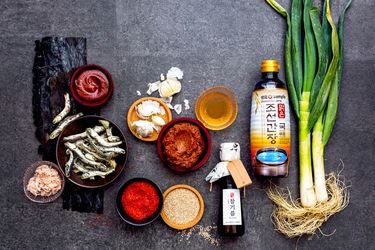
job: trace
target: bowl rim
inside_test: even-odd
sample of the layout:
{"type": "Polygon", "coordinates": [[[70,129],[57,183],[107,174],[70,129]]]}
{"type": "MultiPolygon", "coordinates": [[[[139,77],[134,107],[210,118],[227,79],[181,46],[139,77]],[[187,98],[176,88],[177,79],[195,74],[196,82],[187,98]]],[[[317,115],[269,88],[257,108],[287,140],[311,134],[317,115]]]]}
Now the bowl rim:
{"type": "Polygon", "coordinates": [[[77,68],[74,72],[70,79],[70,85],[69,83],[70,91],[74,99],[80,104],[87,107],[97,107],[102,105],[109,101],[113,94],[114,88],[114,84],[113,79],[110,73],[103,67],[99,65],[95,64],[86,64],[77,68]],[[76,91],[75,87],[74,86],[74,82],[79,73],[81,73],[83,70],[90,69],[90,68],[99,70],[100,71],[104,73],[108,79],[109,83],[109,91],[107,95],[107,96],[100,100],[95,102],[95,101],[91,102],[80,98],[76,91]]]}
{"type": "Polygon", "coordinates": [[[197,224],[201,219],[203,217],[204,211],[204,202],[202,197],[198,190],[191,186],[184,184],[178,184],[170,187],[163,193],[164,201],[168,195],[168,194],[174,190],[181,188],[182,189],[187,189],[193,192],[197,197],[199,201],[200,207],[200,208],[196,217],[191,221],[187,223],[183,224],[177,224],[171,221],[166,215],[164,211],[164,208],[161,212],[161,216],[164,222],[169,226],[173,228],[178,230],[182,230],[190,228],[197,224]]]}
{"type": "Polygon", "coordinates": [[[155,182],[150,179],[143,177],[136,177],[129,179],[122,184],[118,190],[116,195],[115,206],[116,204],[116,209],[121,219],[130,225],[134,226],[139,227],[145,226],[152,223],[153,222],[159,217],[162,210],[163,209],[164,199],[163,193],[159,186],[155,182]],[[151,219],[145,222],[141,222],[139,223],[132,221],[128,220],[124,215],[127,213],[123,209],[121,201],[122,195],[126,187],[127,187],[131,184],[137,182],[142,182],[142,181],[146,182],[150,184],[154,187],[156,188],[158,194],[159,200],[159,204],[158,208],[155,213],[155,215],[151,217],[151,219]]]}
{"type": "Polygon", "coordinates": [[[175,171],[180,172],[190,172],[195,171],[202,167],[209,159],[211,155],[212,147],[212,139],[209,131],[205,128],[201,122],[196,119],[187,117],[179,117],[181,118],[176,118],[174,119],[170,122],[165,125],[164,125],[159,134],[157,141],[157,153],[161,161],[169,168],[175,171]],[[162,140],[165,135],[166,132],[169,128],[178,123],[183,123],[181,122],[186,122],[191,123],[198,126],[200,129],[205,139],[206,147],[206,151],[204,155],[202,157],[193,167],[189,168],[182,168],[174,166],[168,163],[165,158],[164,155],[162,148],[162,140]]]}
{"type": "Polygon", "coordinates": [[[208,88],[201,92],[196,100],[195,105],[194,112],[197,119],[198,120],[203,124],[203,126],[210,130],[217,131],[223,130],[227,128],[233,124],[237,118],[238,114],[238,106],[237,99],[235,94],[232,90],[227,87],[223,85],[219,85],[221,86],[216,86],[208,88]],[[215,91],[219,91],[230,97],[229,98],[231,99],[231,103],[234,109],[233,114],[230,119],[226,124],[218,126],[213,126],[204,121],[204,120],[200,114],[199,108],[204,97],[209,93],[213,92],[215,91]]]}
{"type": "Polygon", "coordinates": [[[57,164],[65,177],[72,183],[78,186],[91,189],[100,188],[104,187],[112,183],[119,178],[119,177],[122,173],[126,165],[128,158],[129,153],[128,148],[128,146],[125,135],[118,125],[112,121],[102,116],[94,115],[85,115],[83,116],[78,118],[74,120],[65,127],[58,137],[56,144],[55,155],[57,163],[57,164]],[[64,170],[63,172],[64,167],[60,165],[58,158],[58,146],[60,142],[63,133],[67,127],[71,124],[80,120],[84,119],[87,118],[94,118],[108,121],[108,122],[119,130],[124,140],[123,141],[124,146],[122,147],[126,150],[125,157],[124,166],[122,170],[111,180],[101,185],[91,186],[86,185],[75,182],[75,181],[68,177],[66,177],[64,170]]]}
{"type": "MultiPolygon", "coordinates": [[[[136,112],[135,109],[136,106],[142,102],[147,100],[156,101],[164,108],[166,112],[166,116],[168,117],[168,123],[173,120],[173,116],[171,111],[169,107],[159,98],[153,97],[142,97],[133,102],[128,110],[127,117],[127,122],[128,128],[133,135],[138,139],[148,142],[153,142],[157,140],[159,135],[161,131],[159,132],[157,137],[155,138],[152,137],[148,138],[143,138],[137,135],[131,128],[130,119],[134,111],[135,112],[136,112]]],[[[141,120],[144,120],[140,118],[138,118],[141,120]]],[[[164,124],[163,128],[165,126],[164,124]]]]}
{"type": "MultiPolygon", "coordinates": [[[[30,201],[41,204],[45,204],[50,203],[58,199],[61,195],[62,194],[65,187],[65,175],[62,171],[58,165],[50,161],[46,161],[42,160],[43,161],[37,161],[32,163],[28,166],[25,168],[23,176],[23,188],[25,195],[30,201]],[[49,196],[41,198],[43,200],[37,200],[31,197],[35,195],[32,195],[27,189],[27,184],[30,179],[26,174],[27,170],[32,169],[34,173],[37,167],[41,166],[43,165],[47,165],[55,169],[59,174],[61,181],[61,189],[48,200],[44,202],[43,198],[49,199],[48,198],[52,196],[49,196]]],[[[38,197],[40,196],[36,196],[34,197],[38,197]]]]}

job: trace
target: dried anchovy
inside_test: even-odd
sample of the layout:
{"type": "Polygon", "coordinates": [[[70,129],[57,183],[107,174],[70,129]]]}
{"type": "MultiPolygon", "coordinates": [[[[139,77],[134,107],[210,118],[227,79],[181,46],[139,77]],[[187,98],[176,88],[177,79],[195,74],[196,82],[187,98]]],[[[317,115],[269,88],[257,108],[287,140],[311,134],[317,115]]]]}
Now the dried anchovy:
{"type": "Polygon", "coordinates": [[[69,123],[82,116],[83,116],[83,113],[78,113],[78,114],[66,117],[62,122],[60,122],[56,129],[49,135],[49,139],[55,139],[69,123]]]}
{"type": "Polygon", "coordinates": [[[121,140],[120,142],[108,142],[92,129],[90,128],[89,127],[86,131],[88,135],[102,146],[107,147],[115,147],[120,145],[122,144],[121,140]]]}
{"type": "Polygon", "coordinates": [[[77,147],[81,149],[83,151],[91,155],[98,160],[103,161],[107,161],[114,157],[111,156],[113,155],[105,156],[107,155],[101,155],[98,153],[97,153],[95,149],[89,146],[82,141],[78,141],[80,142],[76,142],[77,147]]]}
{"type": "Polygon", "coordinates": [[[68,148],[76,154],[80,159],[83,163],[87,164],[92,167],[97,168],[103,171],[108,171],[108,168],[105,164],[97,162],[87,159],[83,153],[75,144],[68,142],[66,142],[65,145],[68,148]]]}
{"type": "Polygon", "coordinates": [[[71,103],[70,101],[69,94],[67,93],[64,94],[65,104],[63,110],[53,119],[52,123],[55,124],[59,123],[70,111],[71,107],[71,103]]]}
{"type": "Polygon", "coordinates": [[[91,178],[97,176],[101,176],[99,177],[105,178],[106,175],[110,174],[116,170],[113,168],[112,168],[107,171],[101,172],[103,171],[90,171],[82,174],[81,179],[86,179],[91,178]]]}
{"type": "Polygon", "coordinates": [[[77,174],[79,172],[85,173],[91,171],[95,171],[96,169],[87,165],[84,165],[78,158],[74,160],[74,170],[77,174]]]}
{"type": "MultiPolygon", "coordinates": [[[[86,131],[81,133],[68,136],[63,138],[63,141],[67,141],[72,142],[79,140],[85,139],[87,138],[87,134],[86,131]]],[[[105,127],[101,126],[96,126],[92,129],[99,134],[105,131],[105,127]]]]}
{"type": "Polygon", "coordinates": [[[68,178],[70,176],[70,172],[71,172],[73,166],[74,156],[73,152],[67,148],[66,153],[69,154],[69,159],[65,165],[65,174],[68,178]]]}
{"type": "Polygon", "coordinates": [[[116,136],[113,136],[112,131],[112,127],[110,127],[110,123],[108,121],[104,120],[99,120],[99,121],[103,126],[104,127],[105,127],[107,137],[106,139],[110,142],[118,142],[120,141],[120,137],[116,136]]]}
{"type": "Polygon", "coordinates": [[[96,140],[90,136],[88,140],[91,146],[92,145],[94,149],[95,147],[96,152],[103,154],[108,153],[124,154],[126,153],[124,149],[117,147],[103,147],[99,145],[95,144],[95,142],[96,140]]]}

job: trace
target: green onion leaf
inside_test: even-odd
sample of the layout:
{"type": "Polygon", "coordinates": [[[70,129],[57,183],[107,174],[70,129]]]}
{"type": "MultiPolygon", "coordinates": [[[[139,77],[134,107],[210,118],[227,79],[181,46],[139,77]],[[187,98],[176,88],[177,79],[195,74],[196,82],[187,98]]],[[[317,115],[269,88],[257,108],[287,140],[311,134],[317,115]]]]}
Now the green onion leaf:
{"type": "Polygon", "coordinates": [[[339,49],[340,57],[334,81],[332,84],[331,90],[328,98],[328,102],[325,121],[324,120],[323,137],[323,144],[326,145],[331,135],[332,131],[336,118],[338,107],[338,99],[340,83],[342,78],[343,56],[343,39],[344,23],[345,15],[347,10],[350,6],[353,0],[348,0],[346,5],[340,16],[339,21],[339,49]]]}
{"type": "Polygon", "coordinates": [[[274,0],[266,0],[268,4],[287,20],[287,31],[285,41],[285,62],[286,80],[290,99],[296,115],[299,119],[299,102],[294,82],[293,75],[293,67],[291,53],[292,42],[291,39],[291,31],[290,18],[288,12],[280,5],[274,0]]]}
{"type": "Polygon", "coordinates": [[[317,97],[310,112],[308,124],[308,129],[311,130],[319,117],[324,110],[327,103],[328,96],[331,88],[332,83],[335,77],[338,65],[340,55],[339,48],[339,41],[337,31],[334,23],[332,19],[329,4],[329,0],[327,0],[327,6],[326,15],[332,29],[331,41],[332,45],[332,52],[333,56],[327,72],[325,76],[317,97]]]}
{"type": "Polygon", "coordinates": [[[319,19],[319,12],[318,8],[312,8],[310,11],[310,16],[316,42],[318,54],[318,69],[311,87],[310,94],[310,105],[309,109],[311,110],[313,105],[315,102],[318,94],[329,64],[328,54],[325,51],[330,50],[331,46],[323,41],[324,39],[322,30],[322,26],[319,19]]]}
{"type": "Polygon", "coordinates": [[[310,18],[310,11],[312,7],[312,3],[311,0],[305,0],[304,3],[303,18],[305,34],[304,53],[304,69],[303,88],[303,92],[310,92],[311,87],[315,76],[316,70],[316,45],[310,18]]]}
{"type": "Polygon", "coordinates": [[[300,0],[292,0],[291,15],[291,25],[292,47],[291,51],[292,55],[293,70],[294,76],[294,84],[296,89],[298,100],[301,100],[301,96],[303,83],[303,76],[302,53],[302,43],[301,39],[302,29],[302,12],[303,2],[300,0]]]}

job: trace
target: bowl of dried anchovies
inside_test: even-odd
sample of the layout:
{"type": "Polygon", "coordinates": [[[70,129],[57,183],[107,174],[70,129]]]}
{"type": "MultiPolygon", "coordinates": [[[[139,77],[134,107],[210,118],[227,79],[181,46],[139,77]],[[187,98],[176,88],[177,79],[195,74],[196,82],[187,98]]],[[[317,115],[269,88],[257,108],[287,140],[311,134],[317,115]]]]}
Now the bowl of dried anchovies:
{"type": "Polygon", "coordinates": [[[102,117],[91,115],[79,118],[70,123],[62,132],[57,141],[56,154],[57,161],[59,166],[69,180],[77,185],[88,188],[95,188],[102,187],[111,183],[120,175],[124,168],[127,160],[127,144],[124,135],[118,126],[112,122],[102,117]]]}

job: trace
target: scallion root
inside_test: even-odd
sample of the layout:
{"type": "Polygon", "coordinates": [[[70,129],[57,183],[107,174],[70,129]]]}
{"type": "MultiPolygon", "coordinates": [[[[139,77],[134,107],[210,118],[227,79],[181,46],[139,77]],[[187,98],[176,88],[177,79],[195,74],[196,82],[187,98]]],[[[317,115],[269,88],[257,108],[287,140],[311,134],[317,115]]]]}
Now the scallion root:
{"type": "Polygon", "coordinates": [[[293,200],[293,199],[289,190],[286,192],[280,188],[272,184],[267,190],[267,194],[276,206],[272,214],[273,223],[278,231],[291,238],[300,236],[306,234],[310,235],[315,234],[316,230],[319,230],[323,223],[328,220],[328,218],[344,209],[349,204],[349,193],[348,188],[344,182],[340,178],[340,174],[331,173],[327,176],[326,183],[329,198],[327,202],[317,204],[313,207],[306,208],[302,206],[299,200],[293,200]]]}

